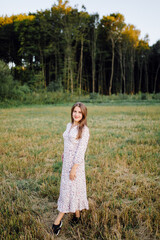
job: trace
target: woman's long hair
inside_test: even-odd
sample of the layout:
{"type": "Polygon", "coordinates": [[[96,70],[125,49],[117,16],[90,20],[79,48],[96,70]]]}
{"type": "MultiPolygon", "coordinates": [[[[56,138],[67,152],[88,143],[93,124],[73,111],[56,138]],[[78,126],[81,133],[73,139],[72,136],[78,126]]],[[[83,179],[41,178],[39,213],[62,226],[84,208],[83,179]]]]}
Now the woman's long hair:
{"type": "Polygon", "coordinates": [[[82,114],[82,118],[79,122],[78,129],[77,139],[80,139],[82,135],[82,131],[84,126],[86,125],[87,127],[87,108],[83,103],[79,102],[75,103],[72,107],[71,112],[71,120],[73,125],[74,121],[72,114],[73,116],[73,112],[75,107],[79,107],[81,110],[82,114]]]}

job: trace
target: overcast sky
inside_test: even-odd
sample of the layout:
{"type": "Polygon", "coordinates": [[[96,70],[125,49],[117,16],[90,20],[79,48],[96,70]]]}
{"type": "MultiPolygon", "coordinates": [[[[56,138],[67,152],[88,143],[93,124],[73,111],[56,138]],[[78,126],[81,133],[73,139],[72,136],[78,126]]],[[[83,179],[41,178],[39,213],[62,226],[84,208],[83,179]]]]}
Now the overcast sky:
{"type": "MultiPolygon", "coordinates": [[[[73,7],[76,5],[80,11],[82,5],[85,6],[88,13],[98,13],[101,19],[103,15],[108,15],[112,13],[116,13],[118,12],[124,15],[126,24],[132,24],[142,32],[140,38],[144,38],[145,35],[148,34],[150,39],[149,44],[152,45],[157,42],[160,38],[160,0],[136,0],[132,1],[128,0],[69,0],[69,5],[73,7]]],[[[27,14],[30,12],[36,12],[37,10],[41,10],[50,9],[53,4],[59,1],[45,0],[3,0],[0,5],[0,16],[5,15],[11,16],[13,14],[25,13],[27,14]]]]}

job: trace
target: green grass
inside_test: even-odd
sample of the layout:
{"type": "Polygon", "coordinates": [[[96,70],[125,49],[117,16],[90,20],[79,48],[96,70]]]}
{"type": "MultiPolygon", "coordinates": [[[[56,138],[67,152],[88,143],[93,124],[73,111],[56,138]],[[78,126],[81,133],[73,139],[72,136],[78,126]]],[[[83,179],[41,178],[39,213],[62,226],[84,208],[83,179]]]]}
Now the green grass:
{"type": "MultiPolygon", "coordinates": [[[[87,104],[88,108],[88,125],[90,129],[90,138],[86,156],[86,168],[87,190],[90,210],[82,212],[83,225],[76,227],[68,227],[68,222],[70,218],[69,214],[64,216],[64,224],[59,239],[83,239],[87,240],[100,239],[105,239],[109,240],[118,239],[136,240],[147,239],[151,240],[160,238],[159,225],[160,225],[159,178],[160,170],[159,166],[160,156],[160,106],[157,104],[144,105],[140,104],[124,104],[97,105],[87,104]]],[[[61,160],[61,155],[63,151],[63,140],[62,136],[67,124],[70,120],[70,113],[71,103],[66,106],[35,106],[19,107],[0,110],[0,178],[1,182],[0,189],[0,233],[1,239],[54,239],[50,231],[52,223],[57,213],[56,204],[59,195],[60,179],[62,163],[61,160]]]]}

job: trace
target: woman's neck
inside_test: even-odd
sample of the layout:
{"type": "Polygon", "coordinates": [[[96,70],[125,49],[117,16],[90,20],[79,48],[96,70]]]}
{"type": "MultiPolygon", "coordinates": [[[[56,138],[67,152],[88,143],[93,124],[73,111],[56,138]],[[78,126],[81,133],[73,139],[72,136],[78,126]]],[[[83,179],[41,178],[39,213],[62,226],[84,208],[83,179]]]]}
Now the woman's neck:
{"type": "Polygon", "coordinates": [[[74,121],[72,124],[74,126],[79,125],[79,123],[74,121]]]}

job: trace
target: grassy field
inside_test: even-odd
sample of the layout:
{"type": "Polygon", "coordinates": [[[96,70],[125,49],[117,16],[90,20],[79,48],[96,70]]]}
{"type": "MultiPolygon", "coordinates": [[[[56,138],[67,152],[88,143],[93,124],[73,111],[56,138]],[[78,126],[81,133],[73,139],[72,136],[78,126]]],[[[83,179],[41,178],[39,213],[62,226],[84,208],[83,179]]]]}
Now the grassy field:
{"type": "Polygon", "coordinates": [[[70,219],[71,215],[65,215],[62,231],[58,237],[54,237],[51,233],[50,229],[53,221],[57,213],[57,207],[56,203],[59,195],[60,179],[62,163],[61,160],[61,155],[63,151],[63,141],[62,134],[66,128],[66,124],[70,121],[70,106],[40,106],[22,107],[0,110],[0,210],[0,239],[10,240],[21,239],[38,239],[42,240],[59,239],[91,240],[98,239],[104,239],[111,240],[115,239],[138,240],[152,240],[160,238],[160,199],[159,176],[160,170],[159,166],[160,156],[160,105],[133,105],[119,106],[98,106],[88,105],[88,125],[90,129],[90,137],[89,144],[86,155],[86,167],[87,189],[90,210],[82,212],[82,216],[83,224],[79,224],[78,227],[71,227],[68,223],[70,219]]]}

